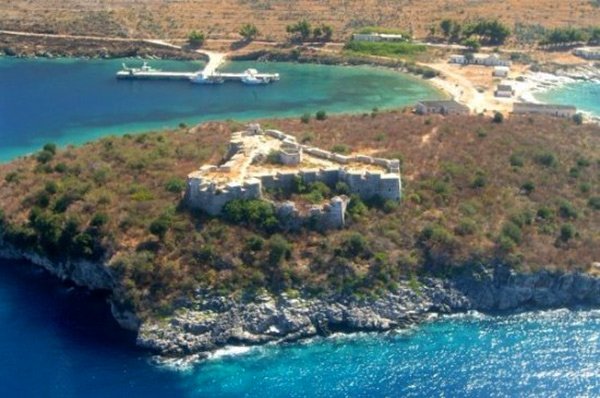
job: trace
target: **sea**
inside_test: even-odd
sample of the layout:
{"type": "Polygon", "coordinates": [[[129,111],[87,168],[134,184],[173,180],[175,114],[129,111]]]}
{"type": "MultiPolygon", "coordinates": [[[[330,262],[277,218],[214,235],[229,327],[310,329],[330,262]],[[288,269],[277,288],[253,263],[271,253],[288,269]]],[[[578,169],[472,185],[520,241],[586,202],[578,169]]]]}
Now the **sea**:
{"type": "MultiPolygon", "coordinates": [[[[202,362],[162,361],[135,346],[135,334],[120,329],[111,316],[105,296],[61,282],[39,268],[22,261],[0,260],[0,397],[8,397],[304,397],[485,397],[528,396],[551,397],[600,396],[600,310],[583,308],[496,315],[471,313],[434,319],[407,330],[383,334],[336,335],[298,343],[257,347],[226,347],[202,362]]],[[[31,152],[47,142],[76,145],[104,135],[129,133],[212,120],[295,116],[322,109],[330,113],[371,111],[374,106],[383,109],[409,105],[421,98],[439,98],[441,94],[420,80],[383,69],[313,65],[233,63],[227,67],[233,71],[256,65],[261,70],[279,72],[283,80],[268,87],[247,87],[233,83],[216,86],[194,86],[185,82],[117,82],[112,76],[123,60],[29,60],[0,58],[0,161],[7,161],[31,152]]],[[[166,69],[195,70],[200,64],[158,60],[151,65],[166,69]]],[[[598,96],[590,99],[599,107],[598,96]]],[[[140,61],[124,60],[131,65],[140,61]]]]}
{"type": "Polygon", "coordinates": [[[583,112],[595,118],[600,118],[600,81],[575,81],[568,83],[554,86],[548,90],[544,90],[534,94],[536,99],[542,102],[556,104],[562,104],[573,105],[577,107],[578,111],[583,112]]]}
{"type": "MultiPolygon", "coordinates": [[[[418,78],[381,68],[332,66],[309,64],[281,63],[233,62],[225,65],[224,71],[240,72],[252,66],[263,72],[277,72],[282,76],[279,82],[263,86],[245,86],[240,82],[228,82],[221,85],[196,85],[186,81],[120,81],[114,78],[122,64],[140,67],[142,60],[28,59],[0,58],[0,162],[35,151],[49,141],[59,145],[80,144],[103,136],[175,128],[181,123],[191,124],[212,120],[253,120],[258,118],[295,117],[323,110],[327,113],[348,113],[371,112],[373,108],[386,109],[413,105],[418,99],[439,99],[443,94],[418,78]]],[[[148,63],[153,67],[173,71],[195,71],[204,67],[201,62],[192,62],[155,60],[148,63]]]]}

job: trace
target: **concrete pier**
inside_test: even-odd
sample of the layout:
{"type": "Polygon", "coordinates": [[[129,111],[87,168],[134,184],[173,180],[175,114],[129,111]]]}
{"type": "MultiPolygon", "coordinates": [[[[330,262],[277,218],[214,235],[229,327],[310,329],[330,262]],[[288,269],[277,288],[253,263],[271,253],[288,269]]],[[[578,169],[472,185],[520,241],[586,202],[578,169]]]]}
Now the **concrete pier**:
{"type": "MultiPolygon", "coordinates": [[[[259,73],[254,70],[250,69],[242,73],[222,73],[217,70],[225,61],[227,54],[210,51],[200,50],[195,51],[208,56],[208,62],[203,70],[195,72],[175,72],[156,70],[148,66],[145,61],[141,68],[129,68],[124,65],[123,70],[116,72],[117,79],[136,80],[188,80],[197,83],[213,84],[228,81],[241,81],[247,84],[264,84],[279,80],[279,74],[275,73],[259,73]]],[[[155,44],[176,48],[181,47],[160,41],[151,41],[155,44]]]]}

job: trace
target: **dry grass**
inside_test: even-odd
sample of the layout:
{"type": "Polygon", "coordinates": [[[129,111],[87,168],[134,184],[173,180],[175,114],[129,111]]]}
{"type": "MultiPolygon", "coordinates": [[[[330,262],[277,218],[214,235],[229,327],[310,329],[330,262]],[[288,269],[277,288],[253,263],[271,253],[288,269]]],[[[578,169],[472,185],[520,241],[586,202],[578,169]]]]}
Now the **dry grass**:
{"type": "Polygon", "coordinates": [[[599,196],[600,128],[594,125],[578,126],[568,120],[540,117],[513,117],[498,125],[483,117],[423,117],[400,111],[374,115],[338,116],[306,124],[294,119],[263,121],[263,125],[295,134],[299,139],[326,148],[343,143],[353,151],[402,158],[404,199],[397,208],[380,209],[375,207],[351,218],[347,229],[323,234],[307,230],[297,233],[283,233],[293,249],[287,260],[272,262],[273,247],[282,242],[251,226],[240,226],[177,209],[181,195],[164,189],[171,178],[183,178],[202,163],[218,161],[233,130],[241,127],[235,123],[206,123],[193,132],[180,131],[121,138],[110,137],[87,145],[58,152],[47,168],[31,157],[0,166],[0,205],[9,224],[26,228],[29,211],[49,180],[57,183],[58,191],[51,196],[43,211],[49,214],[62,194],[70,188],[86,186],[85,193],[57,217],[77,219],[81,229],[89,228],[94,214],[105,213],[109,222],[100,228],[100,240],[117,275],[121,276],[121,297],[139,312],[152,311],[168,312],[172,301],[198,286],[237,291],[264,287],[276,290],[293,288],[314,291],[367,291],[390,287],[398,277],[415,272],[446,273],[476,262],[502,261],[520,269],[586,269],[600,258],[600,213],[588,205],[589,198],[599,196]],[[165,237],[160,241],[147,230],[151,222],[168,213],[171,221],[165,237]],[[361,253],[348,255],[346,247],[349,235],[358,233],[366,245],[361,253]],[[560,227],[571,223],[577,234],[567,242],[559,241],[560,227]],[[578,215],[570,218],[560,214],[560,205],[567,201],[578,215]],[[507,226],[517,227],[520,238],[507,242],[507,226]],[[535,215],[540,208],[548,208],[552,216],[545,220],[535,215]],[[541,154],[550,155],[553,166],[542,165],[541,154]],[[528,195],[521,188],[526,181],[535,187],[528,195]],[[249,240],[258,237],[261,244],[251,250],[249,240]],[[66,172],[54,171],[59,163],[66,165],[66,172]]]}
{"type": "Polygon", "coordinates": [[[453,0],[426,2],[411,0],[394,1],[382,0],[332,0],[328,1],[312,0],[289,1],[277,0],[229,0],[209,3],[197,0],[151,0],[143,1],[121,0],[85,1],[75,0],[7,0],[0,3],[0,12],[3,16],[0,26],[5,29],[78,34],[121,35],[171,38],[184,37],[193,29],[202,29],[214,37],[237,37],[237,32],[243,23],[255,23],[261,32],[260,39],[280,39],[285,37],[285,26],[304,17],[316,23],[326,23],[333,26],[337,39],[345,39],[355,28],[377,25],[409,31],[419,37],[427,35],[430,25],[438,25],[443,18],[453,18],[459,20],[487,17],[498,18],[512,26],[516,23],[539,24],[547,27],[566,26],[588,26],[597,24],[600,19],[600,8],[588,0],[577,0],[566,2],[551,0],[530,1],[510,0],[502,2],[484,1],[453,0]]]}

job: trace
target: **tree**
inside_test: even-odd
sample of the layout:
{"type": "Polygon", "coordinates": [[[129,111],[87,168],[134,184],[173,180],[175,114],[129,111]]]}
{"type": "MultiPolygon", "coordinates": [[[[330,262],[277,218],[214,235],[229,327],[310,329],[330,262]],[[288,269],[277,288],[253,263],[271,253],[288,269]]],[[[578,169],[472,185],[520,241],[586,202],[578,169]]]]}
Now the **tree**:
{"type": "Polygon", "coordinates": [[[469,47],[470,50],[473,51],[477,52],[480,49],[481,45],[481,44],[478,39],[472,38],[468,38],[464,40],[463,40],[462,44],[465,46],[469,47]]]}
{"type": "Polygon", "coordinates": [[[286,32],[291,35],[293,40],[307,41],[310,37],[312,32],[310,23],[304,19],[295,24],[286,26],[286,32]]]}
{"type": "Polygon", "coordinates": [[[245,41],[249,41],[248,42],[253,40],[258,36],[259,32],[257,28],[254,24],[247,23],[242,26],[239,32],[239,34],[243,37],[245,41]]]}
{"type": "Polygon", "coordinates": [[[326,119],[327,117],[327,115],[325,111],[324,110],[321,110],[317,111],[315,116],[316,120],[322,121],[326,119]]]}
{"type": "Polygon", "coordinates": [[[156,219],[150,224],[149,229],[152,234],[156,236],[162,241],[171,225],[171,220],[167,216],[163,215],[156,219]]]}
{"type": "MultiPolygon", "coordinates": [[[[324,41],[329,41],[332,39],[333,33],[333,29],[331,26],[327,25],[323,24],[325,25],[322,25],[322,34],[323,32],[322,39],[324,41]]],[[[600,32],[599,35],[600,37],[600,32]]]]}
{"type": "Polygon", "coordinates": [[[583,115],[581,113],[577,113],[573,115],[572,119],[577,125],[581,125],[583,122],[583,115]]]}
{"type": "Polygon", "coordinates": [[[449,37],[452,30],[453,22],[452,20],[448,19],[443,19],[440,24],[440,28],[442,29],[443,35],[447,38],[449,37]]]}
{"type": "Polygon", "coordinates": [[[560,231],[560,240],[564,242],[568,242],[570,240],[575,237],[576,233],[575,229],[572,224],[567,223],[562,225],[560,231]]]}
{"type": "Polygon", "coordinates": [[[191,47],[201,47],[203,44],[205,40],[205,35],[203,32],[199,32],[195,30],[194,30],[189,33],[188,38],[188,42],[191,47]]]}
{"type": "Polygon", "coordinates": [[[489,44],[496,45],[503,44],[506,39],[511,33],[509,28],[497,20],[482,20],[476,23],[467,25],[464,30],[464,36],[469,37],[475,35],[479,37],[489,44]]]}
{"type": "Polygon", "coordinates": [[[504,119],[504,118],[503,114],[499,112],[495,112],[492,121],[495,123],[502,123],[504,119]]]}

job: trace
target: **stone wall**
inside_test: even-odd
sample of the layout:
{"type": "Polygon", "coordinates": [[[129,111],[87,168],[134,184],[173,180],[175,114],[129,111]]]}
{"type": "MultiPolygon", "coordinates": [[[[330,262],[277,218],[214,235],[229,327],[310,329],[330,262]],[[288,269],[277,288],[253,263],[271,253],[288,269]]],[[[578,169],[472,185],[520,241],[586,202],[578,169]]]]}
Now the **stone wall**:
{"type": "Polygon", "coordinates": [[[321,205],[313,205],[305,213],[299,210],[294,202],[290,201],[275,204],[277,213],[279,218],[286,228],[293,229],[297,229],[304,225],[324,229],[337,229],[342,228],[345,224],[345,214],[349,199],[346,195],[334,196],[327,204],[321,205]]]}
{"type": "MultiPolygon", "coordinates": [[[[398,201],[401,197],[400,165],[398,159],[387,159],[361,155],[348,156],[297,143],[294,137],[277,130],[267,130],[263,132],[258,125],[253,124],[248,127],[247,131],[233,134],[229,147],[225,163],[220,166],[203,166],[199,172],[191,173],[188,177],[188,185],[186,193],[186,202],[193,208],[201,209],[212,215],[218,215],[227,202],[236,199],[261,199],[263,189],[281,190],[290,194],[297,178],[307,184],[321,182],[333,188],[340,182],[344,182],[348,185],[350,193],[357,194],[364,200],[377,195],[386,200],[398,201]],[[202,174],[207,173],[231,172],[235,164],[239,164],[238,158],[245,156],[243,136],[264,134],[282,141],[281,162],[287,165],[301,164],[303,152],[339,164],[339,167],[316,169],[303,169],[253,176],[242,183],[232,182],[219,184],[202,174]],[[387,170],[377,171],[369,171],[365,169],[349,169],[350,163],[378,166],[387,170]]],[[[348,200],[341,197],[335,197],[327,204],[310,209],[309,213],[323,225],[329,228],[338,228],[345,223],[344,214],[348,200]]],[[[282,214],[299,214],[288,202],[278,207],[282,214]]]]}

